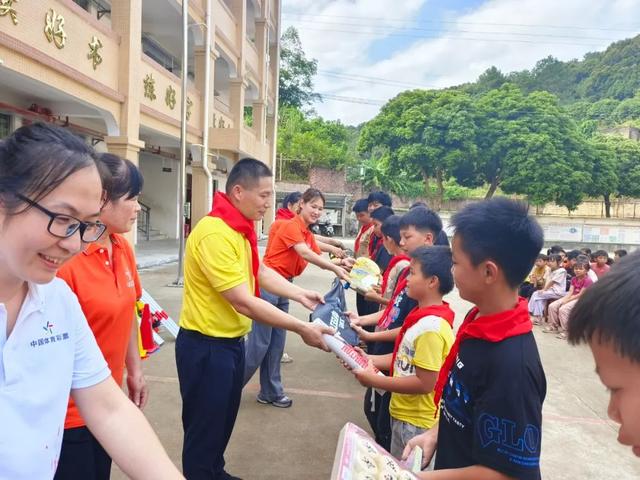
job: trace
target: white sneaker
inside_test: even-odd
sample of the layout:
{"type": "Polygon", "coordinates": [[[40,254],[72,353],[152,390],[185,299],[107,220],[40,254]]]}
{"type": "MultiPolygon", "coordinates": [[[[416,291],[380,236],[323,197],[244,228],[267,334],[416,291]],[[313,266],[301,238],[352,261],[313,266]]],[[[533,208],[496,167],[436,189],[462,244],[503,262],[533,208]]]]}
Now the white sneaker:
{"type": "Polygon", "coordinates": [[[284,352],[281,359],[281,363],[291,363],[293,362],[293,358],[290,356],[285,352],[285,354],[284,352]]]}

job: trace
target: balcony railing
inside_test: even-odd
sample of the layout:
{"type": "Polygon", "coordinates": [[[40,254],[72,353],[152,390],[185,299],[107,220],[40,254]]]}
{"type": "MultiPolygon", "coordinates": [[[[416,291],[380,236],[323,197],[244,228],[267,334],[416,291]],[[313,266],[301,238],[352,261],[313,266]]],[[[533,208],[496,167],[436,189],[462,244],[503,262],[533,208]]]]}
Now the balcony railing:
{"type": "Polygon", "coordinates": [[[139,201],[141,208],[137,215],[137,230],[148,242],[150,239],[150,232],[151,228],[150,219],[150,214],[151,208],[147,205],[139,201]]]}

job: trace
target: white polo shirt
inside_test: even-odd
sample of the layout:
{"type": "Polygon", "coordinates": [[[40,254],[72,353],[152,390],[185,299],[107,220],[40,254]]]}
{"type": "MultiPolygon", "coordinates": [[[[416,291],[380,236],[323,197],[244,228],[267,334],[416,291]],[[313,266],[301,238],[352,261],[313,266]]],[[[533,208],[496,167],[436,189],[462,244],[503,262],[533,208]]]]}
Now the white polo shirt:
{"type": "Polygon", "coordinates": [[[43,285],[29,284],[29,290],[11,334],[7,339],[7,314],[4,304],[0,303],[0,479],[24,480],[29,479],[52,479],[55,473],[61,447],[64,421],[71,389],[90,387],[103,381],[110,376],[110,372],[82,312],[77,299],[64,281],[57,278],[48,284],[43,285]]]}

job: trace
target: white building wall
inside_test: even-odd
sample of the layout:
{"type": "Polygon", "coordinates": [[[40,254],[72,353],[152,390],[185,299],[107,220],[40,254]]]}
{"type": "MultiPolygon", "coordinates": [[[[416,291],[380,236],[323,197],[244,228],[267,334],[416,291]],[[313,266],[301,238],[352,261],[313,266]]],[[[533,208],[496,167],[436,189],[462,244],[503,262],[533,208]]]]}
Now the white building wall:
{"type": "Polygon", "coordinates": [[[144,178],[144,187],[141,197],[141,201],[151,207],[151,228],[157,230],[171,238],[178,238],[179,230],[179,216],[177,207],[178,195],[178,161],[140,152],[140,169],[144,178]],[[171,168],[172,172],[163,172],[163,168],[171,168]]]}

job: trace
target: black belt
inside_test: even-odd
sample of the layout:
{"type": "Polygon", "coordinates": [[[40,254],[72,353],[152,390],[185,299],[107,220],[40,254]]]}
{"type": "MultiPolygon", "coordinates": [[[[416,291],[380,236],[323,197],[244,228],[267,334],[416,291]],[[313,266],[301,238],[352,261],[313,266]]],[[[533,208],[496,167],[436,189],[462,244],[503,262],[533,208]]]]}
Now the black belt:
{"type": "Polygon", "coordinates": [[[187,336],[198,339],[203,340],[220,343],[235,344],[243,341],[245,337],[244,336],[236,337],[216,337],[210,336],[194,330],[191,330],[180,327],[179,334],[187,335],[187,336]]]}

